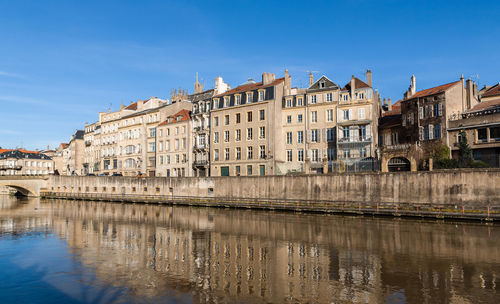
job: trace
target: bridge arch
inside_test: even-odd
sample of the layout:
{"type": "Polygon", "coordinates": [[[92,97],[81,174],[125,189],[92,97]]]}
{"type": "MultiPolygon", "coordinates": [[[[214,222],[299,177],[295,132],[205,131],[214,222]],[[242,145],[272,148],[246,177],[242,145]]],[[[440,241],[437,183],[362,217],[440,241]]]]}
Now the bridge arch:
{"type": "Polygon", "coordinates": [[[15,190],[23,196],[39,196],[39,194],[34,189],[30,189],[26,187],[18,185],[14,185],[6,184],[2,186],[5,186],[11,188],[15,190]]]}
{"type": "Polygon", "coordinates": [[[36,178],[20,177],[8,176],[10,177],[4,176],[6,177],[0,177],[0,186],[8,187],[14,189],[22,195],[25,196],[36,196],[34,197],[40,196],[40,190],[46,187],[47,181],[43,178],[36,178]]]}

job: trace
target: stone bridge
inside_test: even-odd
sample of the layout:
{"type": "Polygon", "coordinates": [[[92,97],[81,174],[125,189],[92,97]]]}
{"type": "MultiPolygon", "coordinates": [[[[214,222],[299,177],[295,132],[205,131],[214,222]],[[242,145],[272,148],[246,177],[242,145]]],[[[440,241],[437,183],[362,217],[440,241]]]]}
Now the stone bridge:
{"type": "Polygon", "coordinates": [[[46,189],[49,177],[43,176],[0,176],[0,187],[5,187],[12,188],[16,190],[21,194],[25,196],[29,196],[36,197],[40,196],[40,192],[42,189],[46,189]]]}

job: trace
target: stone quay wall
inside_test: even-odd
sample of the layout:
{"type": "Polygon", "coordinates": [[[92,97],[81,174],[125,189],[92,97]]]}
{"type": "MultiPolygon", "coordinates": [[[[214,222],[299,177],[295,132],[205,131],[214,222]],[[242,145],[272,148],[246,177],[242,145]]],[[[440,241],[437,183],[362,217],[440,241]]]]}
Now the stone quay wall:
{"type": "Polygon", "coordinates": [[[445,170],[428,172],[368,173],[313,175],[237,177],[179,177],[175,178],[161,177],[148,177],[144,178],[134,177],[98,176],[52,176],[48,179],[46,192],[41,196],[70,194],[75,197],[87,195],[102,196],[164,197],[179,200],[192,198],[212,200],[239,201],[274,201],[341,202],[359,203],[424,204],[465,205],[482,207],[489,206],[500,206],[500,169],[475,169],[473,170],[445,170]]]}

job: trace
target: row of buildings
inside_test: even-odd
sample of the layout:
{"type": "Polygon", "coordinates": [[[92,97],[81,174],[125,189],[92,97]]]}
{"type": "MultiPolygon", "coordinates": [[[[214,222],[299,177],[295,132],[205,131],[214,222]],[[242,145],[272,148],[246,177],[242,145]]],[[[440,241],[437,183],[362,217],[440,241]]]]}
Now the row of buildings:
{"type": "Polygon", "coordinates": [[[373,88],[371,70],[367,71],[363,79],[353,76],[341,85],[324,75],[316,80],[310,73],[308,88],[293,87],[290,74],[285,70],[284,77],[276,78],[274,74],[263,73],[259,82],[252,79],[233,88],[220,77],[216,77],[214,88],[206,91],[196,78],[193,95],[182,89],[173,90],[169,100],[153,97],[121,106],[117,111],[100,112],[97,122],[85,125],[85,130],[77,130],[68,143],[64,143],[54,150],[42,151],[54,160],[54,172],[62,175],[189,176],[216,176],[306,174],[334,172],[380,170],[384,171],[415,170],[427,168],[429,156],[437,145],[445,145],[451,148],[451,156],[456,157],[461,136],[465,133],[474,153],[474,158],[487,162],[490,166],[499,167],[500,157],[500,85],[487,86],[479,91],[475,83],[462,77],[457,81],[418,91],[416,85],[416,78],[412,75],[410,86],[401,99],[394,103],[389,99],[382,100],[379,93],[373,88]]]}

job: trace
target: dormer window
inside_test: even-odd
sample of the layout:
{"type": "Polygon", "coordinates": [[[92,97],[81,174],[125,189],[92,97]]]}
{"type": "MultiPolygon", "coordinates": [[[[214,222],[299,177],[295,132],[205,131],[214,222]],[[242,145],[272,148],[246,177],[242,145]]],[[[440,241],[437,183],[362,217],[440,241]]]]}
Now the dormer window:
{"type": "Polygon", "coordinates": [[[325,88],[325,82],[323,81],[319,83],[319,87],[321,88],[325,88]]]}
{"type": "Polygon", "coordinates": [[[241,103],[241,95],[239,94],[237,95],[235,95],[235,101],[236,105],[240,105],[241,103]]]}
{"type": "Polygon", "coordinates": [[[303,98],[302,97],[298,97],[297,100],[297,106],[302,106],[303,104],[303,98]]]}
{"type": "Polygon", "coordinates": [[[182,116],[177,116],[177,119],[175,120],[180,121],[182,118],[182,116]]]}
{"type": "Polygon", "coordinates": [[[348,101],[348,94],[344,94],[343,96],[343,100],[346,101],[348,101]]]}
{"type": "Polygon", "coordinates": [[[218,99],[214,99],[213,104],[213,109],[218,109],[219,107],[219,99],[217,98],[218,99]]]}
{"type": "Polygon", "coordinates": [[[253,102],[253,94],[252,92],[248,92],[247,95],[247,103],[249,103],[253,102]]]}
{"type": "Polygon", "coordinates": [[[291,99],[287,99],[286,102],[286,107],[292,107],[292,100],[291,99]]]}
{"type": "Polygon", "coordinates": [[[265,91],[263,90],[259,90],[259,101],[264,101],[265,97],[265,91]]]}
{"type": "Polygon", "coordinates": [[[224,98],[224,107],[229,107],[230,103],[230,98],[231,97],[227,96],[225,97],[224,98]]]}
{"type": "Polygon", "coordinates": [[[364,93],[362,92],[361,91],[358,95],[358,99],[364,99],[364,93]]]}

